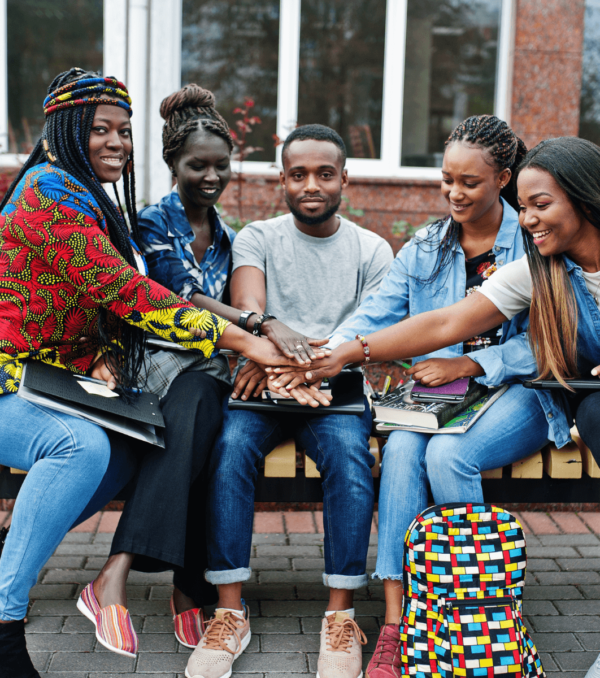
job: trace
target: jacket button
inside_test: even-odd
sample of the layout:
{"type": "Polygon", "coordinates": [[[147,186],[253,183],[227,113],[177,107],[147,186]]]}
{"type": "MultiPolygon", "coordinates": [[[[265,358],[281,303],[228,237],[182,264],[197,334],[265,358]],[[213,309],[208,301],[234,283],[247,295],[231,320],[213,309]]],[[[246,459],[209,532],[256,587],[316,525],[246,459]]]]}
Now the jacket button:
{"type": "Polygon", "coordinates": [[[498,252],[500,251],[500,247],[499,246],[495,246],[494,249],[497,253],[498,252]]]}
{"type": "Polygon", "coordinates": [[[498,262],[498,266],[499,264],[500,266],[504,264],[504,261],[503,260],[499,260],[498,262]]]}
{"type": "Polygon", "coordinates": [[[551,413],[548,414],[548,419],[552,419],[553,418],[553,414],[551,413]]]}

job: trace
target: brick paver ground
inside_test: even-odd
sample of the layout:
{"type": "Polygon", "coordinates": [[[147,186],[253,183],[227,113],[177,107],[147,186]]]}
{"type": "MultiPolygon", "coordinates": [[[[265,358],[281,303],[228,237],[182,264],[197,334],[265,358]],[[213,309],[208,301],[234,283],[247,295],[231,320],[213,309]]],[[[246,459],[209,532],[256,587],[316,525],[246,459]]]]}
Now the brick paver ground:
{"type": "MultiPolygon", "coordinates": [[[[90,622],[77,612],[75,602],[81,588],[94,578],[105,559],[119,514],[111,511],[94,517],[68,535],[40,575],[39,584],[32,590],[27,643],[39,671],[51,678],[128,678],[132,674],[157,674],[181,678],[191,651],[176,644],[168,604],[171,593],[171,573],[131,573],[128,588],[129,606],[140,641],[140,653],[134,660],[105,651],[95,640],[90,622]]],[[[265,513],[256,515],[251,580],[243,591],[251,610],[253,638],[247,650],[234,666],[234,672],[252,678],[287,678],[289,674],[315,674],[320,623],[328,593],[321,583],[323,546],[322,514],[308,512],[291,513],[265,513]]],[[[600,513],[521,514],[527,532],[528,572],[524,609],[527,624],[542,655],[545,670],[550,676],[565,673],[565,678],[582,678],[600,650],[600,513]]],[[[372,651],[384,610],[382,583],[372,580],[368,587],[357,592],[356,605],[357,619],[370,640],[364,651],[365,665],[372,651]]],[[[376,518],[369,551],[368,571],[374,570],[377,547],[376,518]]],[[[0,513],[0,527],[11,515],[0,513]]]]}

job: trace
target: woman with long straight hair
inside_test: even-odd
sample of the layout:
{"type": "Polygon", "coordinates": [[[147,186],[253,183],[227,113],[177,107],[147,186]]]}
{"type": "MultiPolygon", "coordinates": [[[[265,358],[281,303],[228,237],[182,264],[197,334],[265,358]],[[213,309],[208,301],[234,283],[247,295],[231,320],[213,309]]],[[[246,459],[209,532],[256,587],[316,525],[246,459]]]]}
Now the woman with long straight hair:
{"type": "MultiPolygon", "coordinates": [[[[600,148],[591,142],[573,137],[565,137],[544,141],[527,154],[518,171],[518,190],[519,218],[525,241],[526,256],[505,266],[484,283],[478,292],[449,307],[424,313],[365,337],[372,360],[391,360],[435,351],[486,331],[530,309],[529,341],[536,359],[538,378],[555,378],[565,386],[564,391],[550,390],[527,390],[515,385],[489,409],[468,433],[458,437],[465,441],[470,432],[487,431],[492,435],[510,434],[506,442],[509,448],[518,447],[522,436],[545,430],[559,448],[568,443],[573,417],[583,440],[600,462],[600,392],[574,394],[569,388],[569,378],[600,376],[600,148]],[[522,409],[515,420],[497,420],[493,411],[504,403],[513,389],[523,393],[522,409]]],[[[344,365],[364,361],[364,345],[359,341],[349,341],[336,349],[318,368],[294,377],[303,380],[315,380],[338,373],[344,365]]],[[[459,470],[448,464],[439,468],[448,486],[459,471],[476,479],[479,471],[477,465],[459,470]]],[[[488,468],[506,463],[501,453],[489,458],[488,468]]],[[[588,672],[588,678],[600,677],[600,657],[588,672]]],[[[292,371],[273,381],[282,384],[289,381],[292,371]]],[[[464,445],[465,456],[471,461],[468,446],[464,445]]],[[[275,368],[280,373],[288,368],[275,368]]]]}
{"type": "MultiPolygon", "coordinates": [[[[46,118],[42,136],[0,206],[0,465],[28,471],[14,508],[11,526],[0,561],[0,677],[5,678],[39,678],[25,647],[24,621],[30,591],[43,567],[68,530],[100,509],[131,477],[135,464],[126,439],[106,432],[95,424],[29,402],[17,396],[25,361],[37,360],[80,374],[90,374],[114,386],[136,387],[145,357],[145,331],[149,331],[210,358],[221,348],[231,348],[261,363],[288,362],[269,340],[254,337],[215,314],[195,307],[146,277],[136,217],[130,98],[124,85],[115,79],[74,68],[55,77],[43,106],[46,118]],[[123,179],[130,232],[124,213],[109,197],[102,185],[123,179]]],[[[89,608],[101,643],[131,654],[138,644],[128,612],[121,605],[89,608]]]]}

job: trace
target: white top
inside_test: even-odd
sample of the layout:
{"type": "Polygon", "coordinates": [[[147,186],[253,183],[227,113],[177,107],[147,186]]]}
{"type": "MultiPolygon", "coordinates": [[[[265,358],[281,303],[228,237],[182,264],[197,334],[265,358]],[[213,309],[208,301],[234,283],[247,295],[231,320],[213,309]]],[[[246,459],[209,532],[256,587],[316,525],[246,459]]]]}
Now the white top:
{"type": "MultiPolygon", "coordinates": [[[[490,300],[507,319],[511,319],[520,312],[530,306],[532,293],[531,277],[526,255],[520,259],[510,263],[499,269],[480,287],[479,291],[490,300]]],[[[600,272],[589,273],[582,271],[587,288],[594,298],[600,309],[600,272]]]]}

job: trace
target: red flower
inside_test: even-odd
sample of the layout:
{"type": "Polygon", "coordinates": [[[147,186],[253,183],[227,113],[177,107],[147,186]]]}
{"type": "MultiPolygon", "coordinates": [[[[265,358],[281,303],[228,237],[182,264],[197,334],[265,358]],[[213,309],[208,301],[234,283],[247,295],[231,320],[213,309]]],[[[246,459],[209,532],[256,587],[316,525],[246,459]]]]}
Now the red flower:
{"type": "Polygon", "coordinates": [[[57,326],[57,320],[55,315],[50,315],[45,321],[42,327],[41,332],[44,343],[48,343],[55,331],[57,326]]]}
{"type": "Polygon", "coordinates": [[[64,324],[64,333],[63,338],[67,339],[76,337],[77,335],[81,334],[87,323],[87,318],[85,312],[77,306],[68,310],[65,317],[64,324]]]}

